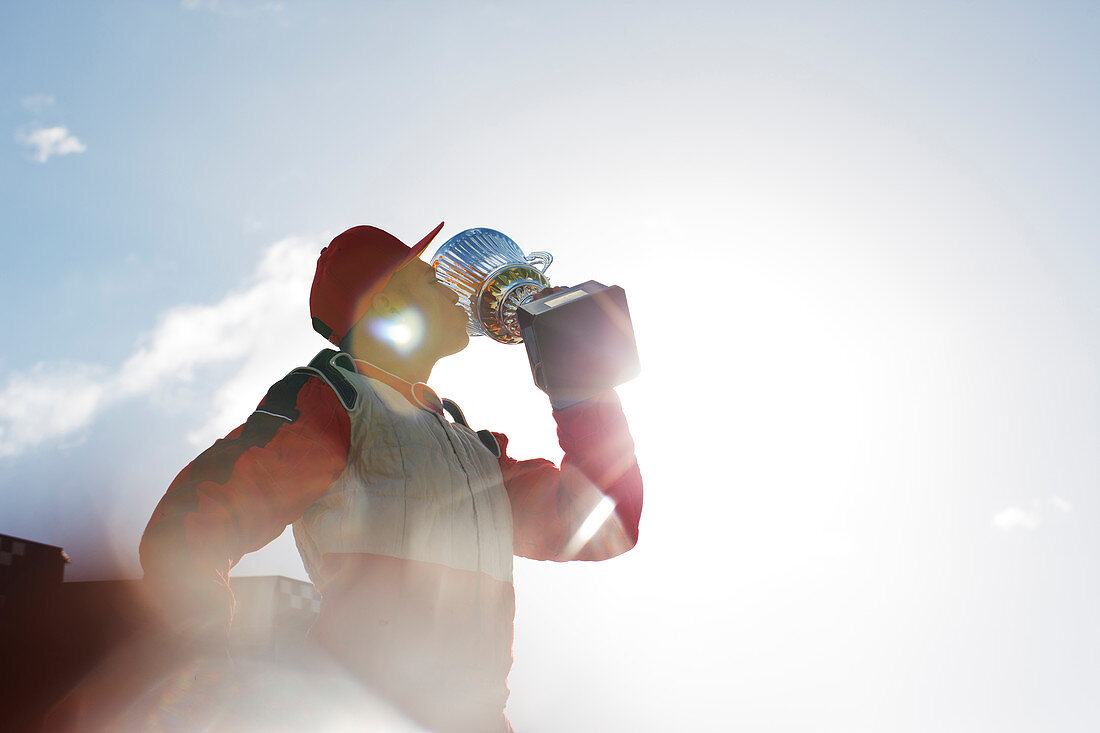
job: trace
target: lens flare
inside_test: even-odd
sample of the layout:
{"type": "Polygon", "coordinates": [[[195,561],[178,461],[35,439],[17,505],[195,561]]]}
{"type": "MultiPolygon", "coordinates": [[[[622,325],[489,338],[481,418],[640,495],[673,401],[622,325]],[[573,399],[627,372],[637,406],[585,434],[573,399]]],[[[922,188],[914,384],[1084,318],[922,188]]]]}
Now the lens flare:
{"type": "Polygon", "coordinates": [[[397,345],[404,345],[410,342],[412,338],[411,330],[406,323],[398,323],[387,326],[386,339],[397,345]]]}
{"type": "Polygon", "coordinates": [[[389,318],[381,318],[373,320],[369,326],[370,331],[374,337],[388,344],[399,354],[406,355],[413,352],[422,344],[426,330],[424,317],[418,310],[407,308],[401,312],[389,318]]]}
{"type": "Polygon", "coordinates": [[[569,541],[563,554],[567,557],[575,557],[580,551],[593,537],[597,533],[614,511],[616,504],[610,497],[602,496],[598,503],[589,514],[578,530],[569,541]]]}

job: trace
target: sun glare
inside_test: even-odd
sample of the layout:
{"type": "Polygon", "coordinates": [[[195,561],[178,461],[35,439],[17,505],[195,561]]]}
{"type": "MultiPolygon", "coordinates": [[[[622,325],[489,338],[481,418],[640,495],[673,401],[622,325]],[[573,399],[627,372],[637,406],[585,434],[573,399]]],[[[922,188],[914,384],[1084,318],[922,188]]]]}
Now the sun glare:
{"type": "Polygon", "coordinates": [[[616,504],[610,497],[603,496],[568,543],[564,553],[568,558],[577,555],[580,551],[592,538],[614,511],[616,504]]]}
{"type": "Polygon", "coordinates": [[[370,330],[375,337],[388,343],[400,354],[408,354],[415,350],[423,341],[425,330],[424,319],[420,312],[412,309],[407,309],[399,315],[389,319],[377,319],[371,323],[370,330]]]}
{"type": "Polygon", "coordinates": [[[412,339],[412,335],[411,330],[407,324],[401,323],[389,325],[386,330],[386,335],[387,339],[398,345],[404,345],[409,343],[412,339]]]}

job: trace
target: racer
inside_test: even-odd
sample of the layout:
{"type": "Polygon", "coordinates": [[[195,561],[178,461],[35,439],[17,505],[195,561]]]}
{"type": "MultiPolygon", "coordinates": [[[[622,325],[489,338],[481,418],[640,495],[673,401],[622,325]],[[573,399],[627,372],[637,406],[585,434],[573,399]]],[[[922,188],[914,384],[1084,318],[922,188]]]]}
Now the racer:
{"type": "Polygon", "coordinates": [[[273,385],[248,420],[193,460],[173,481],[150,518],[139,548],[146,581],[176,634],[224,649],[233,606],[227,575],[242,556],[266,545],[291,524],[308,574],[322,595],[321,610],[309,636],[372,688],[429,730],[486,733],[511,730],[503,712],[507,701],[515,603],[512,581],[512,554],[540,560],[601,560],[623,553],[637,544],[643,487],[625,417],[615,392],[552,410],[564,456],[560,467],[545,459],[519,460],[508,455],[506,435],[470,429],[457,406],[440,399],[426,384],[436,361],[467,346],[466,313],[420,255],[442,228],[442,223],[412,248],[377,227],[359,226],[341,233],[320,254],[309,300],[314,328],[335,345],[273,385]]]}

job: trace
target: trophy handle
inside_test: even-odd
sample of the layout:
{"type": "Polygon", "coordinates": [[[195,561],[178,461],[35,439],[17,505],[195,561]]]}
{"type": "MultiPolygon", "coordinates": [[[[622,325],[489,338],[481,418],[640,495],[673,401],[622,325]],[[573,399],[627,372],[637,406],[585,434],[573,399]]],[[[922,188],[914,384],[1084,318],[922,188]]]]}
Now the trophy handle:
{"type": "Polygon", "coordinates": [[[533,251],[525,256],[525,260],[529,265],[536,266],[541,266],[540,272],[544,273],[553,260],[553,256],[549,252],[543,251],[533,251]]]}

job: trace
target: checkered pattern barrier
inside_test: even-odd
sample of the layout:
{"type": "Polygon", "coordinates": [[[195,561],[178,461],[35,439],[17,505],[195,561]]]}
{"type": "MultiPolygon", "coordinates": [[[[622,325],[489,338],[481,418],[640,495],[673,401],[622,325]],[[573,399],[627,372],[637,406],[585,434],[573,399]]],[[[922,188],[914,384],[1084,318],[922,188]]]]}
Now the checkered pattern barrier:
{"type": "Polygon", "coordinates": [[[0,534],[0,622],[4,621],[3,616],[10,612],[15,605],[22,605],[27,613],[33,612],[33,608],[45,595],[53,592],[62,582],[68,558],[61,548],[8,535],[0,534]]]}
{"type": "Polygon", "coordinates": [[[287,578],[280,578],[278,584],[278,597],[277,603],[296,609],[308,611],[314,615],[318,613],[320,609],[321,595],[312,584],[287,578]]]}
{"type": "Polygon", "coordinates": [[[0,535],[0,565],[9,566],[19,558],[25,555],[27,546],[25,541],[18,540],[12,537],[0,535]]]}

